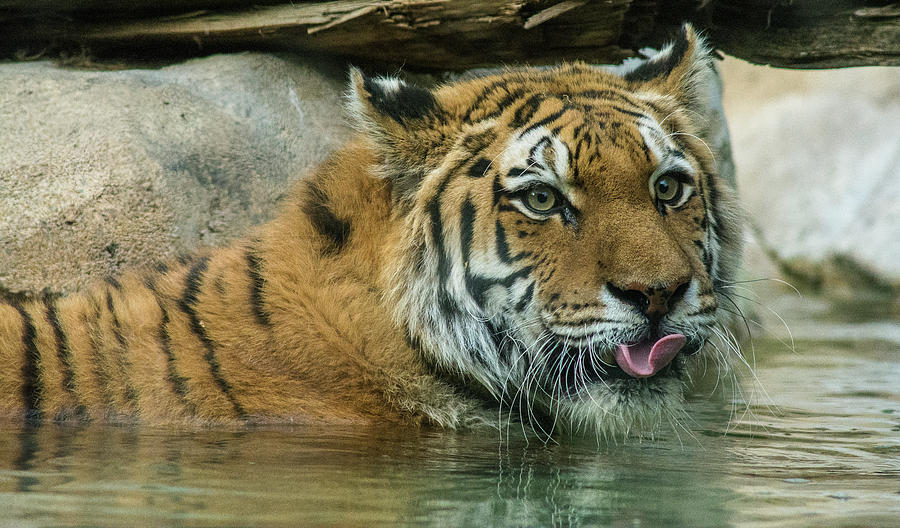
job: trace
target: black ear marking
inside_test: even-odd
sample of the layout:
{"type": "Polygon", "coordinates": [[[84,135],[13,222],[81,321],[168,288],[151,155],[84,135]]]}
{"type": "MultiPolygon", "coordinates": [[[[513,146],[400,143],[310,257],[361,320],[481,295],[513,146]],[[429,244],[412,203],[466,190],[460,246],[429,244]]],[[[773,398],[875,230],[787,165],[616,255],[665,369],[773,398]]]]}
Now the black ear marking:
{"type": "Polygon", "coordinates": [[[437,102],[434,96],[430,91],[397,79],[379,77],[375,78],[363,76],[363,88],[369,95],[368,99],[374,109],[400,123],[407,120],[420,119],[434,112],[437,107],[437,102]]]}
{"type": "Polygon", "coordinates": [[[676,68],[682,61],[691,44],[691,40],[688,31],[688,25],[683,25],[677,39],[673,42],[668,53],[663,52],[645,62],[633,70],[625,74],[624,78],[628,81],[647,82],[660,77],[666,76],[676,68]]]}

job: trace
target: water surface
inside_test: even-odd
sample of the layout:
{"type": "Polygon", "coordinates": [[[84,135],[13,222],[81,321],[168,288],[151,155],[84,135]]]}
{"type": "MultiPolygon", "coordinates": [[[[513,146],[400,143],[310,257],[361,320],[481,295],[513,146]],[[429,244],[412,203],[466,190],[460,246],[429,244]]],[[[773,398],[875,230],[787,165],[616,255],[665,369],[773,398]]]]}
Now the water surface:
{"type": "Polygon", "coordinates": [[[614,446],[571,440],[549,445],[511,433],[509,438],[490,433],[313,427],[187,431],[119,426],[66,427],[47,425],[35,429],[0,424],[0,526],[386,526],[409,525],[460,526],[900,526],[900,326],[878,310],[783,297],[768,304],[789,317],[794,340],[764,313],[760,314],[774,330],[746,347],[756,372],[739,392],[730,388],[715,397],[697,393],[689,402],[694,423],[684,424],[689,431],[662,431],[655,440],[635,439],[614,446]]]}

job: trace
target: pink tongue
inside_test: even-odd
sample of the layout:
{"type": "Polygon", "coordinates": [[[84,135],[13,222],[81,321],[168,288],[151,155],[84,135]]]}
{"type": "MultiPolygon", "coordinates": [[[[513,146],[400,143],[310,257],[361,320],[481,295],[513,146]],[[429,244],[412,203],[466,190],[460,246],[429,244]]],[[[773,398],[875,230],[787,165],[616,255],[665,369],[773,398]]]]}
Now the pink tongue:
{"type": "Polygon", "coordinates": [[[681,334],[670,334],[656,341],[650,340],[645,340],[632,345],[618,345],[615,354],[616,361],[620,368],[632,377],[641,378],[652,376],[669,364],[686,342],[686,337],[681,334]]]}

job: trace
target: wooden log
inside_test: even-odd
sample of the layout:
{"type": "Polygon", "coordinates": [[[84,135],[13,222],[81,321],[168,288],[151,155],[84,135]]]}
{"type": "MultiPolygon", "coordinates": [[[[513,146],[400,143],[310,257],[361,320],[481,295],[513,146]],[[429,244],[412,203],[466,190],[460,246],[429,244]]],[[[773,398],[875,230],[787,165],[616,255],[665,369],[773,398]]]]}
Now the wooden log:
{"type": "Polygon", "coordinates": [[[687,19],[704,29],[714,45],[731,54],[755,62],[779,66],[810,68],[867,65],[900,65],[900,6],[849,0],[339,0],[322,2],[267,0],[167,0],[146,1],[139,9],[121,10],[121,0],[0,0],[0,51],[7,53],[86,48],[96,55],[155,58],[173,53],[192,55],[247,49],[288,50],[293,52],[342,55],[354,61],[401,65],[410,69],[454,70],[505,63],[545,63],[576,58],[596,62],[615,62],[634,54],[639,47],[658,45],[687,19]]]}
{"type": "Polygon", "coordinates": [[[868,65],[900,65],[900,3],[866,2],[839,0],[822,1],[810,0],[720,0],[709,12],[708,26],[715,45],[727,53],[752,62],[793,68],[825,68],[868,65]]]}

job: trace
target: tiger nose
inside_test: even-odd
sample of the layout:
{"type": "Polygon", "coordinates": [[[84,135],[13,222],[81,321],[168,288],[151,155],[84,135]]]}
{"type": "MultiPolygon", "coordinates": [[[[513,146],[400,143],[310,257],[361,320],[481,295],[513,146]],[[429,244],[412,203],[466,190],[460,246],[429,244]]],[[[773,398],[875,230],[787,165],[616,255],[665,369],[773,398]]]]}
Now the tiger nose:
{"type": "Polygon", "coordinates": [[[611,282],[606,283],[608,291],[619,300],[638,309],[642,313],[652,319],[660,318],[668,313],[672,305],[682,298],[689,286],[689,280],[675,282],[666,286],[656,287],[638,283],[630,283],[621,287],[611,282]]]}

